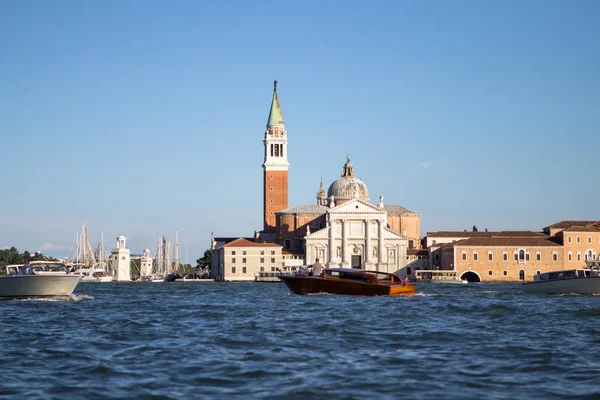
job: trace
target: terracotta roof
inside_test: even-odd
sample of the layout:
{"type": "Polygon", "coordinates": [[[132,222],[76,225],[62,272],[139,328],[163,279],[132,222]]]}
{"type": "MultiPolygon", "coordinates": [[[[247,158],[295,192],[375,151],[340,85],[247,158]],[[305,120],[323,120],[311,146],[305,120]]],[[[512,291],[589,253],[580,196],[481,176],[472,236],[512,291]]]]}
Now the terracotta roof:
{"type": "Polygon", "coordinates": [[[565,221],[561,221],[543,228],[546,229],[565,229],[569,228],[573,226],[585,226],[597,224],[600,224],[600,221],[573,221],[567,220],[565,221]]]}
{"type": "Polygon", "coordinates": [[[412,213],[419,214],[415,212],[398,205],[385,205],[385,203],[383,208],[388,212],[388,213],[396,215],[400,215],[408,213],[412,213]]]}
{"type": "Polygon", "coordinates": [[[487,238],[473,238],[467,239],[454,243],[455,247],[462,246],[508,246],[551,247],[560,247],[561,244],[544,237],[489,237],[487,238]]]}
{"type": "Polygon", "coordinates": [[[293,206],[283,210],[277,212],[276,214],[325,214],[328,208],[327,206],[319,205],[299,205],[297,206],[293,206]]]}
{"type": "Polygon", "coordinates": [[[427,237],[465,237],[463,238],[472,237],[489,237],[499,232],[490,232],[474,231],[476,232],[468,231],[467,232],[461,231],[439,231],[437,232],[427,232],[427,237]]]}
{"type": "Polygon", "coordinates": [[[300,251],[296,251],[283,249],[282,252],[283,255],[299,255],[304,256],[305,254],[304,252],[300,251]]]}
{"type": "MultiPolygon", "coordinates": [[[[215,236],[214,241],[218,243],[221,242],[226,243],[224,244],[231,242],[240,238],[241,237],[216,237],[215,236]]],[[[243,239],[254,241],[255,241],[255,239],[251,237],[247,237],[243,239]]]]}
{"type": "Polygon", "coordinates": [[[439,249],[443,248],[452,247],[457,243],[461,242],[463,240],[461,240],[457,242],[441,243],[439,243],[434,245],[428,246],[431,248],[439,249]]]}
{"type": "Polygon", "coordinates": [[[426,256],[428,255],[428,251],[425,249],[408,249],[407,251],[407,255],[422,255],[426,256]]]}
{"type": "Polygon", "coordinates": [[[220,247],[282,247],[281,245],[273,243],[261,242],[257,242],[249,240],[245,238],[239,238],[225,244],[220,247]]]}
{"type": "MultiPolygon", "coordinates": [[[[293,206],[283,210],[277,212],[277,214],[325,214],[329,207],[321,205],[311,204],[313,205],[301,205],[293,206]]],[[[398,205],[384,205],[384,209],[389,213],[395,215],[402,215],[408,213],[419,214],[415,212],[398,205]]],[[[370,204],[376,205],[378,204],[371,203],[370,204]]]]}
{"type": "Polygon", "coordinates": [[[542,232],[526,231],[502,231],[492,235],[495,237],[546,237],[549,236],[542,232]]]}
{"type": "Polygon", "coordinates": [[[498,231],[492,232],[478,231],[474,232],[468,231],[469,232],[453,231],[440,231],[438,232],[427,232],[427,237],[454,237],[469,238],[502,237],[545,237],[547,236],[544,232],[524,231],[498,231]]]}
{"type": "Polygon", "coordinates": [[[564,231],[573,232],[600,232],[600,226],[596,225],[590,225],[586,226],[572,226],[564,230],[564,231]]]}

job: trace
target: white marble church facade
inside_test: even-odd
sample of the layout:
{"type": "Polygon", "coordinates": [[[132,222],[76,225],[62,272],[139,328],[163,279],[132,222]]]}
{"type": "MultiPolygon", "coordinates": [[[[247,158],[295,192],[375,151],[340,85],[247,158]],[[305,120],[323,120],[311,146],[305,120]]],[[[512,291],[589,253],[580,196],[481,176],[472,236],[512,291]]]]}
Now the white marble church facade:
{"type": "Polygon", "coordinates": [[[327,227],[313,233],[308,232],[305,238],[307,263],[312,264],[317,259],[328,267],[350,267],[394,273],[404,267],[406,263],[407,237],[387,228],[387,213],[381,201],[378,207],[357,197],[336,207],[334,201],[330,201],[330,207],[326,212],[327,227]]]}

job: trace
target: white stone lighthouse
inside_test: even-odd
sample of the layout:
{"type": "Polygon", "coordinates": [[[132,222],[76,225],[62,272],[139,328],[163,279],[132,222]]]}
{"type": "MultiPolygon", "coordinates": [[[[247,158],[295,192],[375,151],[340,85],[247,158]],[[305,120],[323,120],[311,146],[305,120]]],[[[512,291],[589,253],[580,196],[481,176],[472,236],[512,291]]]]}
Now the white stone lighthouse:
{"type": "Polygon", "coordinates": [[[126,248],[126,238],[123,236],[118,236],[117,239],[117,248],[112,251],[111,258],[113,269],[116,273],[116,281],[121,282],[131,282],[130,265],[130,250],[126,248]]]}
{"type": "Polygon", "coordinates": [[[150,254],[150,250],[148,249],[144,249],[144,253],[140,260],[140,276],[141,278],[148,277],[152,275],[152,269],[153,259],[151,255],[150,254]]]}

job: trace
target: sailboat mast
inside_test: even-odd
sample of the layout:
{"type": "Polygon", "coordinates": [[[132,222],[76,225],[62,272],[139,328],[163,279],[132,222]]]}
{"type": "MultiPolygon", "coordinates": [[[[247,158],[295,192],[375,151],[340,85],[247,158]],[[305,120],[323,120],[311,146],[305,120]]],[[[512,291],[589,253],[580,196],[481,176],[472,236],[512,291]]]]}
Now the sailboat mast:
{"type": "Polygon", "coordinates": [[[176,274],[179,270],[179,253],[178,236],[178,232],[176,229],[176,235],[175,254],[175,269],[174,267],[176,274]]]}
{"type": "Polygon", "coordinates": [[[79,240],[79,234],[80,233],[76,232],[76,245],[75,254],[76,264],[80,263],[79,262],[80,251],[79,240]]]}
{"type": "Polygon", "coordinates": [[[104,267],[102,264],[104,260],[104,246],[103,231],[101,231],[101,240],[100,249],[99,260],[99,264],[102,266],[100,267],[104,267]]]}

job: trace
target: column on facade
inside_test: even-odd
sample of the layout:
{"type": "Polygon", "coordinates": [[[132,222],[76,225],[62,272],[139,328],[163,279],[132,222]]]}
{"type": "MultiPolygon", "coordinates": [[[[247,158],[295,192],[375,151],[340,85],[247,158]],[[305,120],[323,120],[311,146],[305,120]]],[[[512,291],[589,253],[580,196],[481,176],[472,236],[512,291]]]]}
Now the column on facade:
{"type": "Polygon", "coordinates": [[[347,240],[349,228],[349,221],[347,220],[342,220],[342,265],[343,267],[350,266],[350,263],[347,245],[347,240]]]}
{"type": "Polygon", "coordinates": [[[378,223],[378,271],[380,265],[381,267],[384,263],[384,227],[385,221],[383,220],[379,220],[378,223]]]}
{"type": "Polygon", "coordinates": [[[370,220],[365,220],[365,251],[365,261],[364,259],[365,264],[370,263],[372,258],[371,257],[371,237],[370,220]]]}
{"type": "Polygon", "coordinates": [[[313,254],[313,247],[307,243],[306,246],[306,258],[305,263],[307,266],[310,265],[316,261],[315,258],[315,256],[313,254]]]}
{"type": "Polygon", "coordinates": [[[331,267],[332,266],[335,259],[335,250],[334,229],[333,224],[334,223],[330,222],[329,227],[329,254],[328,263],[327,265],[331,267]]]}
{"type": "Polygon", "coordinates": [[[399,263],[399,268],[402,268],[406,266],[408,264],[407,263],[406,244],[401,244],[400,247],[400,251],[399,258],[400,256],[399,263]]]}

